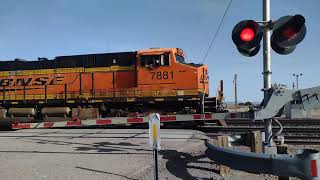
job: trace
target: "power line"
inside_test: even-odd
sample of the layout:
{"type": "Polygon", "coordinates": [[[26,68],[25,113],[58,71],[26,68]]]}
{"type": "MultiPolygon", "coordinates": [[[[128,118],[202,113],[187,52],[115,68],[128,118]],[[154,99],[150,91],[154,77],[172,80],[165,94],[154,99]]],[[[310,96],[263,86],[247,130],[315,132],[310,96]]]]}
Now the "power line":
{"type": "Polygon", "coordinates": [[[230,0],[228,5],[221,20],[219,25],[215,33],[213,38],[212,39],[208,48],[203,59],[202,64],[203,64],[207,57],[209,53],[209,51],[211,48],[215,39],[216,39],[218,33],[222,24],[227,13],[232,2],[232,0],[230,0]]]}

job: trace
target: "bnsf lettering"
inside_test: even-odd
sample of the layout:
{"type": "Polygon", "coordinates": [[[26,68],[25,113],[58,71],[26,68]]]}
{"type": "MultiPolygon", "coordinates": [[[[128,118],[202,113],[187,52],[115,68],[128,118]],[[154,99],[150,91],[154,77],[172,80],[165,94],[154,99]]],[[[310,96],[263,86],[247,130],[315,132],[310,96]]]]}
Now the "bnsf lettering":
{"type": "Polygon", "coordinates": [[[12,86],[28,86],[32,80],[32,78],[27,78],[29,79],[16,79],[16,83],[12,86]]]}
{"type": "Polygon", "coordinates": [[[3,86],[10,86],[13,81],[13,79],[3,79],[1,80],[0,81],[0,85],[3,86]]]}
{"type": "Polygon", "coordinates": [[[34,81],[34,85],[45,85],[49,79],[48,77],[38,77],[40,78],[36,78],[34,81]]]}
{"type": "Polygon", "coordinates": [[[59,77],[53,77],[50,83],[50,85],[59,84],[58,82],[62,82],[64,78],[65,77],[61,77],[57,76],[59,77]]]}
{"type": "Polygon", "coordinates": [[[4,79],[0,79],[0,86],[24,86],[41,85],[49,85],[62,84],[58,82],[62,82],[64,79],[64,77],[57,76],[59,77],[52,77],[54,78],[46,77],[41,77],[31,78],[33,77],[27,78],[18,78],[16,79],[12,78],[4,79]]]}

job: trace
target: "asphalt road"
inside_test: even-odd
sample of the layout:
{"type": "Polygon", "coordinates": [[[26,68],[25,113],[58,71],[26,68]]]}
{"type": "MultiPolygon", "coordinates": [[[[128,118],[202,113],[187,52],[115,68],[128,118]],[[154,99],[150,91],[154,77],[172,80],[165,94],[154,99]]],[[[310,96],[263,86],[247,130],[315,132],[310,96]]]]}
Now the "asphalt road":
{"type": "MultiPolygon", "coordinates": [[[[0,172],[2,179],[25,179],[29,180],[46,179],[75,179],[73,180],[85,179],[152,179],[152,152],[148,142],[148,129],[131,129],[32,129],[9,132],[0,132],[0,172]]],[[[193,157],[198,155],[192,154],[199,149],[204,149],[203,143],[199,140],[191,140],[192,136],[198,132],[190,130],[161,130],[161,149],[159,158],[160,170],[160,175],[166,179],[203,178],[201,174],[204,174],[208,178],[215,176],[211,167],[206,167],[201,169],[197,169],[194,175],[188,171],[186,167],[182,167],[183,171],[175,166],[181,166],[174,161],[181,161],[182,165],[186,165],[190,158],[190,163],[196,163],[193,157]],[[162,160],[169,161],[169,166],[161,165],[162,160]]],[[[210,166],[208,158],[205,162],[210,166]]],[[[190,167],[194,169],[197,167],[190,167]]]]}

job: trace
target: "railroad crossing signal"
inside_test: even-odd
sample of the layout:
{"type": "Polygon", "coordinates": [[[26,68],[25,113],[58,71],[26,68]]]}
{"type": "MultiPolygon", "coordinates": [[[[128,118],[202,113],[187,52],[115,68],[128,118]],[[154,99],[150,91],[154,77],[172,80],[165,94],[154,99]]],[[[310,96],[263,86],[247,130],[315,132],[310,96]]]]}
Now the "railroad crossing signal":
{"type": "Polygon", "coordinates": [[[246,20],[239,22],[234,28],[232,32],[232,39],[235,44],[236,45],[239,52],[244,55],[250,57],[255,55],[259,52],[260,46],[260,42],[262,39],[263,33],[261,28],[260,25],[256,22],[252,20],[246,20]]]}
{"type": "Polygon", "coordinates": [[[271,46],[274,51],[280,54],[284,55],[293,52],[296,47],[297,44],[301,42],[304,38],[306,34],[305,18],[301,15],[296,15],[294,16],[286,16],[282,17],[275,22],[273,26],[273,33],[271,37],[271,46]]]}
{"type": "MultiPolygon", "coordinates": [[[[300,14],[293,16],[284,16],[274,22],[268,22],[266,26],[268,26],[273,32],[271,39],[271,46],[274,51],[280,54],[284,55],[293,52],[296,47],[304,38],[306,34],[305,18],[300,14]]],[[[262,39],[263,34],[262,27],[256,22],[252,20],[245,20],[238,23],[234,28],[232,32],[232,39],[238,50],[242,55],[250,57],[255,55],[259,52],[260,48],[260,43],[262,39]]]]}

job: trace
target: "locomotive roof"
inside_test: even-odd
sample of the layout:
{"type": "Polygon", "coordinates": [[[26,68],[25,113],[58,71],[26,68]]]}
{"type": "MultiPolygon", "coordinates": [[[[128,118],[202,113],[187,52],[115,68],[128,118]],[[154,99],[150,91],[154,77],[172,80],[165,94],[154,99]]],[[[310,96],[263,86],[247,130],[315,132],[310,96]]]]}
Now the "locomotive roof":
{"type": "Polygon", "coordinates": [[[116,65],[117,66],[131,66],[135,64],[137,54],[144,54],[150,52],[157,52],[173,50],[177,53],[183,54],[182,50],[178,48],[153,48],[137,51],[105,53],[92,54],[72,55],[58,56],[53,59],[42,58],[38,58],[38,60],[34,60],[30,61],[23,59],[16,58],[15,60],[7,61],[0,61],[0,71],[6,71],[27,70],[46,69],[65,68],[82,67],[86,68],[95,67],[108,67],[116,65]]]}
{"type": "Polygon", "coordinates": [[[114,65],[123,66],[130,66],[134,64],[136,57],[137,52],[120,52],[118,53],[108,53],[92,54],[74,55],[62,56],[58,56],[51,60],[44,58],[38,58],[38,60],[29,61],[22,59],[17,58],[17,59],[9,61],[0,61],[0,71],[9,71],[24,70],[47,69],[62,68],[83,67],[87,68],[94,67],[109,67],[114,65]]]}
{"type": "Polygon", "coordinates": [[[116,55],[131,54],[135,54],[138,52],[136,51],[130,51],[126,52],[121,52],[105,53],[100,53],[88,54],[72,55],[67,55],[59,56],[55,57],[55,59],[59,58],[70,57],[76,57],[91,56],[107,56],[105,55],[110,56],[116,55]]]}

